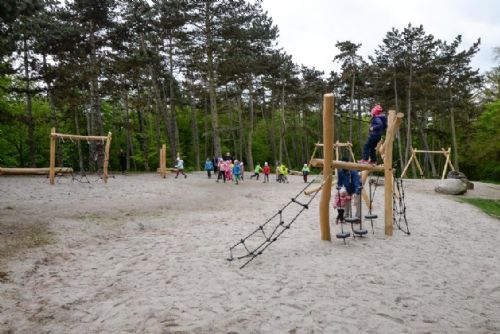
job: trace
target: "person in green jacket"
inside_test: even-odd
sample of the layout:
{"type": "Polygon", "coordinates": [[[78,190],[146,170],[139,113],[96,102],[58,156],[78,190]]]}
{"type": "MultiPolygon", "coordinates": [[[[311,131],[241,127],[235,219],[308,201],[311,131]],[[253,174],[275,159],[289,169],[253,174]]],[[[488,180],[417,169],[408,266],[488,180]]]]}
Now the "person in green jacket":
{"type": "Polygon", "coordinates": [[[307,183],[307,178],[310,172],[310,170],[307,164],[304,164],[303,169],[302,167],[303,178],[305,183],[307,183]]]}
{"type": "Polygon", "coordinates": [[[254,174],[250,176],[251,180],[253,177],[256,177],[256,180],[259,180],[260,172],[262,172],[262,167],[261,167],[259,162],[257,162],[257,163],[254,170],[254,174]]]}
{"type": "Polygon", "coordinates": [[[277,182],[289,183],[289,182],[287,178],[288,173],[288,169],[285,164],[281,164],[279,167],[279,171],[280,177],[281,180],[277,182]]]}

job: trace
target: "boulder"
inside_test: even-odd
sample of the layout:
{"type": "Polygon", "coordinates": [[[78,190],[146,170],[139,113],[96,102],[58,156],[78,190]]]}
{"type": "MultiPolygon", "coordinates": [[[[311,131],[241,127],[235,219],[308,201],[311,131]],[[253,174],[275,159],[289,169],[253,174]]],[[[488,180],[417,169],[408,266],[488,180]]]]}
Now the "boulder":
{"type": "Polygon", "coordinates": [[[467,184],[461,180],[459,179],[455,179],[451,178],[449,179],[444,179],[439,181],[435,188],[435,191],[439,193],[451,195],[461,195],[467,192],[467,184]]]}
{"type": "Polygon", "coordinates": [[[468,180],[467,176],[464,173],[456,171],[450,171],[449,173],[448,171],[447,178],[450,179],[458,179],[465,183],[467,187],[467,189],[474,189],[474,184],[468,180]]]}

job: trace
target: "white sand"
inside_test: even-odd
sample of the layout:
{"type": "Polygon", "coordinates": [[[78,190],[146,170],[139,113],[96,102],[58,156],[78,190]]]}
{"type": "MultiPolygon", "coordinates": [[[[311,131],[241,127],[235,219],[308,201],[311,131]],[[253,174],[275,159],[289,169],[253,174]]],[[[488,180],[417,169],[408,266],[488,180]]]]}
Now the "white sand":
{"type": "MultiPolygon", "coordinates": [[[[0,284],[0,333],[328,333],[500,333],[500,221],[486,215],[476,208],[456,201],[454,197],[436,194],[433,190],[436,180],[410,180],[405,184],[411,237],[396,230],[392,238],[384,237],[382,217],[375,222],[375,235],[370,234],[364,239],[349,239],[347,247],[338,239],[328,242],[320,241],[318,214],[319,196],[283,236],[243,270],[226,260],[230,246],[264,222],[303,187],[300,177],[291,177],[291,184],[266,183],[247,180],[240,185],[217,184],[200,172],[185,179],[162,179],[153,174],[118,176],[107,183],[79,184],[63,179],[55,186],[50,186],[44,177],[0,177],[0,224],[48,223],[55,239],[53,244],[27,250],[3,261],[3,269],[8,275],[8,281],[0,284]]],[[[471,197],[500,198],[500,187],[475,182],[476,189],[467,193],[471,197]]],[[[376,191],[375,213],[383,215],[383,186],[376,191]]],[[[332,235],[340,229],[332,225],[332,235]]]]}

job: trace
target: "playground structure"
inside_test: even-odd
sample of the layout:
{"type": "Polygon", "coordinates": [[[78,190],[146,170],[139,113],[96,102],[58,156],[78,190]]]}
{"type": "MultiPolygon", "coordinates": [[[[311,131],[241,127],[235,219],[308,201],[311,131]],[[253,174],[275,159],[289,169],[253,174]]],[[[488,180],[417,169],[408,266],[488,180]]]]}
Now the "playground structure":
{"type": "Polygon", "coordinates": [[[379,153],[381,153],[384,163],[377,166],[333,160],[333,152],[334,124],[335,120],[333,116],[334,102],[334,97],[332,93],[324,95],[323,104],[323,137],[324,159],[313,159],[310,164],[316,167],[323,166],[324,183],[322,189],[319,209],[321,237],[322,240],[331,240],[329,220],[330,222],[330,212],[332,168],[338,168],[352,170],[360,170],[362,177],[361,179],[363,186],[366,181],[370,172],[380,172],[384,174],[384,206],[385,236],[392,236],[393,230],[393,171],[392,164],[393,146],[395,131],[400,125],[404,116],[401,112],[397,114],[394,110],[389,110],[387,129],[384,142],[379,148],[379,153]]]}
{"type": "Polygon", "coordinates": [[[50,161],[49,174],[50,184],[53,185],[55,184],[55,179],[56,169],[55,165],[56,147],[56,143],[57,139],[62,139],[60,140],[68,139],[72,141],[98,141],[105,142],[105,147],[103,169],[103,180],[106,184],[108,177],[109,155],[109,151],[111,143],[112,137],[112,133],[109,131],[107,136],[86,136],[67,134],[56,133],[56,129],[52,127],[50,137],[50,161]]]}
{"type": "Polygon", "coordinates": [[[452,171],[455,171],[455,169],[451,162],[451,147],[449,147],[447,151],[443,148],[439,151],[419,150],[412,147],[411,150],[412,154],[407,164],[403,170],[401,174],[401,178],[404,178],[411,163],[414,161],[418,169],[421,178],[424,178],[424,174],[421,166],[419,162],[417,157],[417,153],[436,154],[443,154],[446,160],[444,165],[441,179],[445,178],[448,166],[449,166],[452,171]]]}

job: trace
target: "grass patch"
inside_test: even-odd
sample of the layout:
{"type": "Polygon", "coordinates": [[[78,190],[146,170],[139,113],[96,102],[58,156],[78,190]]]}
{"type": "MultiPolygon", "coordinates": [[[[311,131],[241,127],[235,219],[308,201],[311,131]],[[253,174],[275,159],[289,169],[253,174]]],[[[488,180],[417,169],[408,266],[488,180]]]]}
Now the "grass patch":
{"type": "Polygon", "coordinates": [[[460,200],[463,202],[473,205],[479,208],[484,212],[489,215],[495,218],[500,219],[500,200],[495,200],[476,198],[461,198],[460,200]]]}

